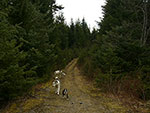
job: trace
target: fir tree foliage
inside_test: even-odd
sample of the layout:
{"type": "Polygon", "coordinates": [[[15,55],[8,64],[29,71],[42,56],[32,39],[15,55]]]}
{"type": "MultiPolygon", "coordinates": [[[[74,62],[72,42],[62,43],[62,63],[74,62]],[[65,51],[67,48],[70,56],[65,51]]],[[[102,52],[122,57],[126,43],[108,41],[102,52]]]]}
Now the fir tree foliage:
{"type": "Polygon", "coordinates": [[[72,60],[72,58],[77,57],[79,52],[78,49],[88,45],[87,41],[90,37],[90,31],[84,19],[80,23],[80,21],[76,22],[72,22],[70,26],[66,24],[65,19],[61,12],[59,16],[55,13],[64,8],[60,5],[57,5],[55,0],[22,0],[24,1],[16,0],[1,0],[0,3],[0,103],[2,103],[14,99],[28,91],[35,84],[49,80],[54,70],[64,68],[68,62],[72,60]]]}
{"type": "MultiPolygon", "coordinates": [[[[103,20],[99,23],[99,27],[98,32],[92,41],[92,45],[88,53],[84,54],[84,51],[80,56],[80,60],[78,61],[87,62],[82,64],[86,71],[87,70],[91,69],[91,73],[95,73],[90,76],[96,79],[97,83],[106,90],[106,87],[112,91],[114,89],[116,89],[116,92],[123,91],[127,90],[128,94],[130,92],[126,89],[131,89],[136,92],[131,93],[143,99],[150,99],[149,92],[150,94],[150,85],[148,85],[150,82],[150,50],[150,45],[149,41],[150,37],[149,23],[150,16],[148,12],[149,11],[150,1],[148,0],[120,0],[106,0],[106,4],[103,8],[103,12],[104,16],[103,20]],[[122,86],[123,82],[127,79],[129,81],[139,81],[139,84],[134,87],[126,88],[122,86]],[[88,60],[90,62],[87,64],[88,60]],[[120,83],[120,86],[117,85],[120,83]]],[[[130,86],[134,86],[132,82],[130,86]]]]}

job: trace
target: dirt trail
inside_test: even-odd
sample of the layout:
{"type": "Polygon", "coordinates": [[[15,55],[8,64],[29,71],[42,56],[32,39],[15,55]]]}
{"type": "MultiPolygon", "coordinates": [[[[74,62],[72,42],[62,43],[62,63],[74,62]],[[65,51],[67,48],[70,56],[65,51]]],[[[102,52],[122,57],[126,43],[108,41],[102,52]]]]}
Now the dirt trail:
{"type": "Polygon", "coordinates": [[[52,81],[50,81],[44,84],[38,85],[34,87],[31,93],[31,96],[17,101],[9,105],[5,110],[1,111],[3,113],[128,113],[128,109],[122,106],[121,103],[117,100],[112,100],[114,99],[104,97],[100,92],[98,92],[96,88],[94,88],[93,84],[87,80],[86,80],[84,76],[81,76],[81,74],[79,70],[76,65],[77,63],[77,59],[75,59],[69,63],[64,70],[66,71],[67,75],[63,78],[61,80],[61,92],[63,88],[67,88],[69,92],[69,100],[62,98],[62,95],[58,96],[54,94],[54,89],[52,86],[52,81]]]}

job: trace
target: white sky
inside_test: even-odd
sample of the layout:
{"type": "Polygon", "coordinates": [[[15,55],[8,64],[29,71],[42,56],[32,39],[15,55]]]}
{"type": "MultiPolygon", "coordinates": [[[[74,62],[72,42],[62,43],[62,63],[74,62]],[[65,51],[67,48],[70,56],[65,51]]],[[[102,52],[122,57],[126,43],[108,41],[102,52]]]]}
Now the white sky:
{"type": "Polygon", "coordinates": [[[59,5],[61,5],[65,8],[61,11],[64,13],[65,20],[66,18],[67,24],[68,22],[69,24],[72,17],[75,22],[79,17],[80,21],[84,17],[87,23],[90,27],[90,28],[97,27],[97,25],[95,21],[100,21],[100,16],[102,19],[103,14],[102,16],[102,11],[101,6],[105,4],[105,0],[56,0],[56,3],[59,5]]]}

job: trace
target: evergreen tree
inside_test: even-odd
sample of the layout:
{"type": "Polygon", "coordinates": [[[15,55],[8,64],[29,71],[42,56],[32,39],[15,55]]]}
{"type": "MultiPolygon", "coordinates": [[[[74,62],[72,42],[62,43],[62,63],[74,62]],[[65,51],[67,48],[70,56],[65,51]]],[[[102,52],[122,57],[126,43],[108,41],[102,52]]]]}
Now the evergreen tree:
{"type": "Polygon", "coordinates": [[[103,6],[103,10],[104,16],[103,20],[99,23],[99,26],[98,35],[96,35],[96,39],[91,42],[93,42],[92,46],[89,51],[85,56],[84,54],[84,59],[88,59],[88,61],[84,61],[88,63],[89,59],[92,61],[87,65],[86,63],[84,64],[85,68],[91,68],[91,72],[92,71],[96,73],[100,73],[102,74],[97,74],[96,79],[101,85],[102,86],[106,87],[106,85],[109,85],[109,88],[113,86],[115,87],[115,83],[118,82],[122,82],[122,80],[128,77],[134,80],[140,81],[141,84],[139,84],[138,88],[138,91],[135,91],[139,97],[144,99],[148,99],[150,98],[148,94],[150,90],[149,89],[150,85],[148,85],[150,81],[149,75],[150,73],[150,63],[149,58],[150,60],[149,45],[149,16],[147,12],[149,9],[149,1],[137,0],[107,0],[105,6],[103,6]],[[140,87],[142,87],[142,90],[141,89],[140,87]]]}
{"type": "Polygon", "coordinates": [[[27,0],[21,1],[16,0],[10,1],[2,0],[4,1],[0,1],[0,54],[0,71],[1,69],[0,76],[0,100],[6,101],[7,100],[12,99],[16,97],[29,89],[33,84],[37,83],[42,80],[49,76],[49,74],[55,67],[58,53],[56,53],[56,47],[54,43],[49,39],[52,37],[50,34],[53,30],[55,25],[54,20],[54,15],[57,10],[62,9],[62,7],[56,5],[55,1],[51,0],[47,1],[40,1],[40,0],[36,2],[32,0],[32,1],[27,0]]]}
{"type": "Polygon", "coordinates": [[[27,53],[19,49],[22,47],[22,43],[18,41],[17,40],[18,36],[18,32],[17,27],[10,24],[8,20],[8,16],[10,9],[9,4],[6,3],[8,2],[1,1],[1,5],[0,3],[2,9],[0,15],[0,93],[0,99],[2,103],[4,100],[8,100],[13,98],[25,91],[31,86],[31,79],[28,79],[25,77],[28,73],[28,76],[32,76],[35,72],[33,71],[35,70],[29,69],[27,71],[26,66],[28,64],[24,63],[27,53]]]}

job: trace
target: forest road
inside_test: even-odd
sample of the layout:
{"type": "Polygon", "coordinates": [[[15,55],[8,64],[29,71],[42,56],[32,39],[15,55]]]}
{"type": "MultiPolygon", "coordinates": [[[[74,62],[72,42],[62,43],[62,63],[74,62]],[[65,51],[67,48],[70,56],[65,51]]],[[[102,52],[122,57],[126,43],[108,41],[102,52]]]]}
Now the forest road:
{"type": "Polygon", "coordinates": [[[67,73],[66,76],[61,79],[61,91],[65,88],[67,88],[69,93],[69,98],[68,100],[64,98],[60,94],[59,96],[54,93],[54,87],[52,87],[52,81],[38,85],[33,88],[31,92],[31,96],[24,99],[22,99],[12,103],[6,107],[7,108],[1,112],[4,113],[128,113],[128,109],[121,104],[120,102],[107,97],[102,95],[98,89],[94,87],[93,83],[89,80],[88,81],[84,75],[83,77],[77,66],[77,59],[73,59],[65,68],[64,71],[67,73]]]}

